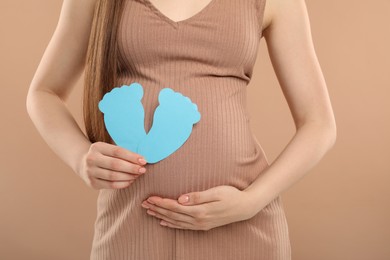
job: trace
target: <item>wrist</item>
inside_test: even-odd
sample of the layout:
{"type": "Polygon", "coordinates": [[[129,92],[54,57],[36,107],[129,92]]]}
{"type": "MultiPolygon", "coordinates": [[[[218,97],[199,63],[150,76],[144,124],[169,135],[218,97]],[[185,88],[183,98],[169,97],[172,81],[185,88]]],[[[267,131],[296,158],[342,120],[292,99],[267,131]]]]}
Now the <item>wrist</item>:
{"type": "Polygon", "coordinates": [[[259,213],[266,205],[265,206],[265,201],[262,200],[263,196],[259,196],[260,191],[255,189],[251,189],[247,188],[247,189],[242,190],[246,207],[246,211],[247,211],[250,218],[259,213]]]}
{"type": "Polygon", "coordinates": [[[81,177],[81,175],[83,170],[84,158],[88,152],[91,144],[89,141],[87,141],[83,144],[79,146],[81,147],[74,153],[73,163],[71,165],[72,170],[79,176],[81,177]]]}

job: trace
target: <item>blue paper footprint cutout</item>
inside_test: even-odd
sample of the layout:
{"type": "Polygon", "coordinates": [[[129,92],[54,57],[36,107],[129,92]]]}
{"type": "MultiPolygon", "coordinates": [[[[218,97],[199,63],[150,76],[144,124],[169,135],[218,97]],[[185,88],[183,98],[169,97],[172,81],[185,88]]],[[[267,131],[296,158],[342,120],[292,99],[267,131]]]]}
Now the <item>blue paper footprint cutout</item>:
{"type": "Polygon", "coordinates": [[[183,145],[189,137],[192,131],[193,125],[199,121],[201,116],[197,109],[197,105],[191,102],[189,98],[169,88],[165,88],[160,91],[158,99],[160,104],[156,109],[154,114],[152,127],[145,138],[139,143],[138,152],[144,156],[148,162],[153,163],[157,162],[169,156],[183,145]]]}
{"type": "Polygon", "coordinates": [[[143,96],[143,89],[141,85],[135,82],[128,86],[127,85],[117,88],[113,88],[110,92],[106,93],[98,105],[100,111],[104,113],[104,120],[107,131],[113,140],[117,145],[134,152],[137,152],[139,143],[146,135],[144,124],[144,109],[141,100],[143,96]]]}
{"type": "Polygon", "coordinates": [[[192,103],[189,98],[169,88],[165,88],[160,91],[158,99],[160,104],[155,111],[153,119],[153,125],[147,135],[144,128],[144,109],[141,102],[143,95],[143,90],[142,85],[136,82],[128,86],[125,85],[119,88],[115,88],[110,92],[105,94],[103,98],[99,103],[99,110],[104,113],[104,123],[109,134],[117,145],[142,155],[148,163],[155,163],[169,156],[183,145],[189,137],[192,131],[193,124],[197,123],[200,119],[200,114],[196,104],[192,103]]]}

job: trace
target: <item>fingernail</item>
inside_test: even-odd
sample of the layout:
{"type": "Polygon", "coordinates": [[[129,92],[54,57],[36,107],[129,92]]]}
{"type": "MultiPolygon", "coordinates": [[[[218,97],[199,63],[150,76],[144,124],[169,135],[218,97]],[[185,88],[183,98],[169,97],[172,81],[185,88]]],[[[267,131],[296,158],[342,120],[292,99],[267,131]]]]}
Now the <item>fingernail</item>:
{"type": "Polygon", "coordinates": [[[141,164],[145,164],[146,162],[147,161],[142,158],[140,158],[139,161],[141,164]]]}
{"type": "Polygon", "coordinates": [[[189,201],[189,197],[190,196],[186,195],[184,196],[183,196],[179,198],[179,202],[184,203],[188,202],[189,201]]]}
{"type": "Polygon", "coordinates": [[[146,172],[146,168],[143,168],[143,167],[139,169],[140,174],[141,173],[145,173],[146,172]]]}

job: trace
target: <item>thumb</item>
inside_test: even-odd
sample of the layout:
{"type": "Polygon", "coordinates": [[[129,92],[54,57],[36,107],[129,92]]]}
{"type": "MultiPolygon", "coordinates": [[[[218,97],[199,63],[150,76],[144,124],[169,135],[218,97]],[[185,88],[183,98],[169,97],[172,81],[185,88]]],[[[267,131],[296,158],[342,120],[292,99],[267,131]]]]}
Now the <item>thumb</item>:
{"type": "Polygon", "coordinates": [[[217,200],[216,194],[216,190],[213,188],[204,191],[192,192],[181,195],[178,199],[178,203],[185,205],[195,205],[217,200]]]}

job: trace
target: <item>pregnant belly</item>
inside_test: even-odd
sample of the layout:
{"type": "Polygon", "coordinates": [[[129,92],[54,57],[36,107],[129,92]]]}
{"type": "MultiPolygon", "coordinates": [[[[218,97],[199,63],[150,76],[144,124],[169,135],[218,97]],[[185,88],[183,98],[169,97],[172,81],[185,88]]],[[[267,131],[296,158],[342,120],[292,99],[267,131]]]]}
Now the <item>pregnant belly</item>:
{"type": "Polygon", "coordinates": [[[129,188],[135,192],[134,196],[139,196],[143,197],[153,195],[175,198],[186,192],[205,190],[220,185],[228,185],[233,186],[241,190],[246,188],[268,165],[268,163],[263,150],[252,133],[248,123],[245,119],[221,125],[215,122],[211,123],[206,122],[207,118],[203,117],[203,124],[195,125],[191,135],[187,140],[179,149],[169,156],[158,163],[146,165],[147,173],[139,177],[129,188]]]}

